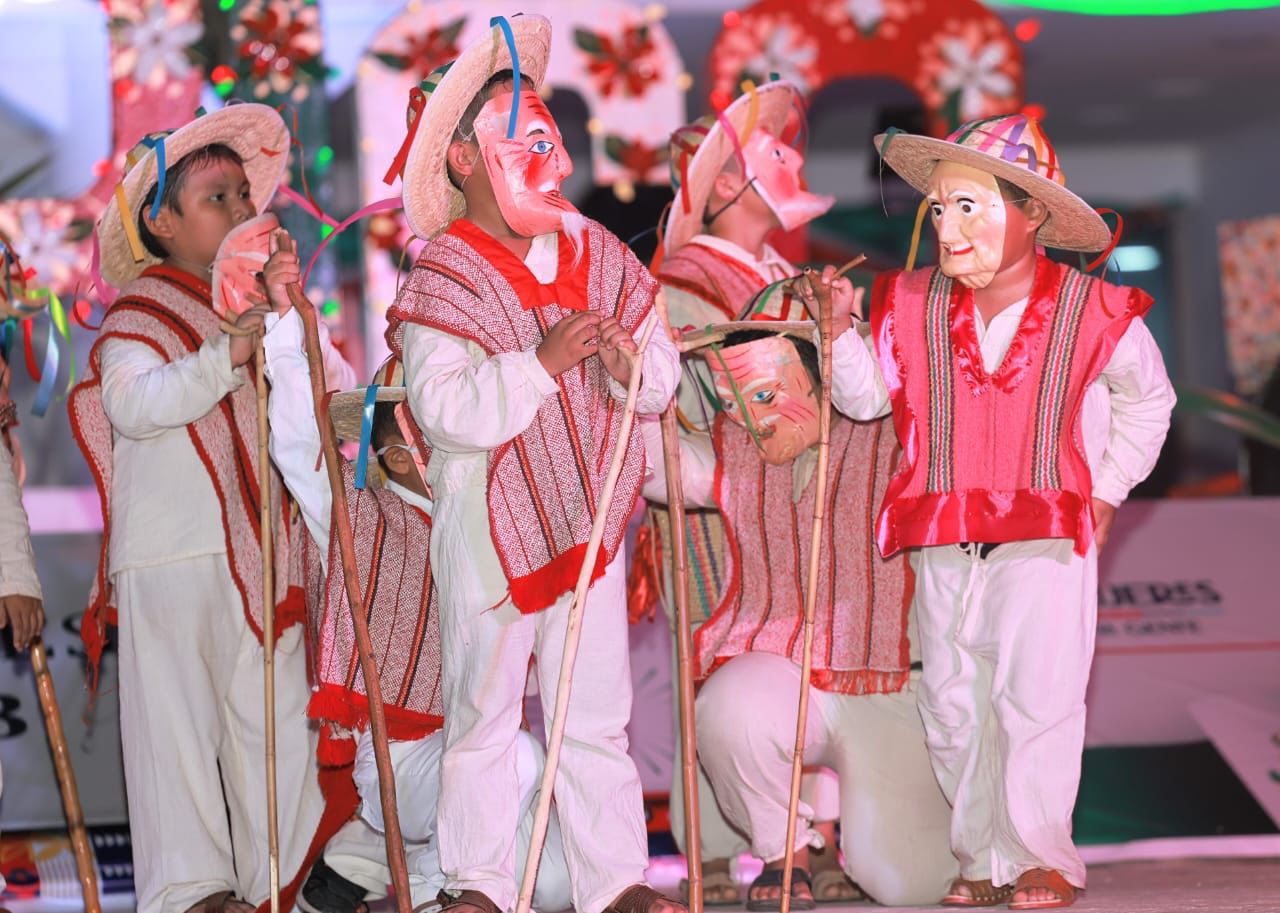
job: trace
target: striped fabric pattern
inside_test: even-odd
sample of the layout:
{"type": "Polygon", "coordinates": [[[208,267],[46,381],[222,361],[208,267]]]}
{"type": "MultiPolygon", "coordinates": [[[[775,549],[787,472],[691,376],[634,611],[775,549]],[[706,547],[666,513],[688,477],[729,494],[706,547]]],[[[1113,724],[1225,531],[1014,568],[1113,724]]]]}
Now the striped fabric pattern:
{"type": "Polygon", "coordinates": [[[1096,280],[1079,271],[1068,270],[1059,291],[1036,399],[1035,435],[1032,456],[1032,488],[1038,490],[1058,490],[1062,484],[1058,461],[1061,437],[1067,423],[1067,395],[1071,371],[1086,306],[1092,295],[1096,280]]]}
{"type": "Polygon", "coordinates": [[[927,492],[952,491],[953,485],[954,378],[952,349],[949,325],[952,280],[936,268],[930,280],[926,306],[926,322],[930,399],[929,454],[927,492]]]}

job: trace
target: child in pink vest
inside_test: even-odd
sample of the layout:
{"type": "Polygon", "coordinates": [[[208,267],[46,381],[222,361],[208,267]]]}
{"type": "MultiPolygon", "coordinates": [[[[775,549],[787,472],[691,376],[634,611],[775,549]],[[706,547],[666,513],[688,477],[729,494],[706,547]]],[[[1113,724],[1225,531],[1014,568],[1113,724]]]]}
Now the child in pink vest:
{"type": "Polygon", "coordinates": [[[831,294],[837,316],[833,360],[833,403],[851,418],[868,419],[892,412],[905,457],[884,498],[877,534],[884,555],[912,548],[923,663],[920,704],[936,775],[953,807],[952,844],[962,873],[942,903],[961,907],[1009,902],[1013,910],[1068,906],[1085,883],[1085,869],[1071,839],[1071,817],[1079,782],[1084,733],[1086,687],[1093,654],[1097,603],[1097,550],[1105,544],[1117,506],[1152,469],[1167,432],[1174,396],[1158,349],[1142,318],[1153,302],[1140,290],[1109,285],[1044,257],[1037,245],[1092,252],[1108,247],[1111,236],[1100,216],[1066,187],[1059,161],[1036,121],[1012,114],[966,124],[945,140],[891,133],[876,138],[884,161],[925,195],[940,244],[939,267],[881,275],[873,290],[872,321],[848,333],[857,301],[849,284],[826,273],[801,284],[808,301],[831,294]]]}

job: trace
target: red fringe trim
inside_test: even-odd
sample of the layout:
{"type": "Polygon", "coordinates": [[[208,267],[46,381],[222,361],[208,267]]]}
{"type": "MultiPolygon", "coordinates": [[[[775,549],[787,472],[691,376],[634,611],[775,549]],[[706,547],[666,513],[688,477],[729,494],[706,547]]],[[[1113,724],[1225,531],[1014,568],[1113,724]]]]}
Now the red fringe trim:
{"type": "MultiPolygon", "coordinates": [[[[513,604],[524,614],[536,613],[554,604],[559,597],[575,588],[586,553],[586,543],[579,545],[560,555],[534,573],[509,581],[509,590],[513,604]]],[[[591,576],[592,584],[603,576],[607,562],[603,546],[597,553],[596,565],[591,576]]]]}
{"type": "MultiPolygon", "coordinates": [[[[362,730],[369,726],[368,701],[366,695],[327,682],[314,691],[308,705],[307,713],[310,718],[331,722],[345,729],[362,730]]],[[[443,719],[437,715],[421,713],[390,704],[384,704],[388,738],[397,741],[414,741],[424,738],[439,729],[443,724],[443,719]]]]}

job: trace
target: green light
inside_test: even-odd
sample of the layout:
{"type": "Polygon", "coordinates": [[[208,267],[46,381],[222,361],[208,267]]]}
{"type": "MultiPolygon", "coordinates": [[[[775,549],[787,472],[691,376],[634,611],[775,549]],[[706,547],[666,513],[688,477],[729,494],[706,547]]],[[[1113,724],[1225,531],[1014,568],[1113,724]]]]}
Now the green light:
{"type": "Polygon", "coordinates": [[[229,12],[235,7],[237,0],[219,0],[219,8],[224,12],[229,12]]]}
{"type": "Polygon", "coordinates": [[[1128,16],[1166,16],[1240,10],[1264,9],[1280,6],[1280,0],[1000,0],[997,6],[1016,6],[1089,15],[1128,16]]]}
{"type": "Polygon", "coordinates": [[[215,90],[218,95],[223,98],[227,98],[235,88],[235,81],[229,80],[218,83],[214,86],[215,90]]]}
{"type": "Polygon", "coordinates": [[[328,299],[322,304],[321,311],[322,316],[329,318],[336,316],[340,310],[340,303],[335,299],[328,299]]]}
{"type": "Polygon", "coordinates": [[[334,151],[330,146],[325,145],[318,148],[315,159],[317,167],[322,168],[326,168],[332,163],[334,156],[334,151]]]}
{"type": "Polygon", "coordinates": [[[332,234],[334,230],[333,226],[326,223],[321,225],[320,232],[321,238],[322,240],[328,238],[330,234],[332,234]]]}

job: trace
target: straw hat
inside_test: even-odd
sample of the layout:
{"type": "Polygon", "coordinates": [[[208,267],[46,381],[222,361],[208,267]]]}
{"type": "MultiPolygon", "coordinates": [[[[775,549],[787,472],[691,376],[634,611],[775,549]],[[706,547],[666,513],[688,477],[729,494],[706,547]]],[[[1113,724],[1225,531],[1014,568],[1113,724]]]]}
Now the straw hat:
{"type": "Polygon", "coordinates": [[[683,353],[722,343],[731,335],[738,332],[768,333],[777,336],[789,336],[810,342],[814,341],[816,330],[816,323],[810,320],[802,321],[755,321],[748,320],[721,323],[704,329],[683,334],[676,347],[683,353]]]}
{"type": "MultiPolygon", "coordinates": [[[[703,218],[713,183],[735,151],[733,140],[725,133],[721,120],[713,114],[678,129],[670,137],[670,158],[673,187],[676,193],[667,221],[664,238],[664,253],[670,255],[703,230],[703,218]],[[686,192],[689,205],[684,207],[686,192]]],[[[789,113],[800,93],[790,82],[775,80],[755,89],[757,127],[777,136],[781,134],[789,113]]],[[[752,113],[752,93],[747,93],[734,100],[722,113],[742,141],[752,113]]]]}
{"type": "Polygon", "coordinates": [[[1044,246],[1077,251],[1099,251],[1111,244],[1111,233],[1101,216],[1081,198],[1066,188],[1064,175],[1055,152],[1038,121],[1019,113],[972,121],[963,125],[944,140],[893,131],[877,136],[874,142],[884,161],[908,183],[923,193],[935,165],[941,161],[957,162],[992,174],[1010,182],[1045,204],[1050,215],[1038,232],[1037,239],[1044,246]]]}
{"type": "MultiPolygon", "coordinates": [[[[488,36],[469,45],[456,60],[433,71],[419,87],[427,97],[407,158],[403,175],[404,213],[409,226],[416,236],[429,240],[445,229],[451,222],[465,214],[465,199],[449,180],[446,161],[447,150],[464,112],[488,80],[496,73],[513,68],[511,52],[500,26],[495,25],[488,36]]],[[[508,20],[519,63],[520,73],[540,88],[546,73],[551,43],[550,21],[539,15],[517,15],[508,20]]]]}
{"type": "MultiPolygon", "coordinates": [[[[343,440],[360,441],[368,386],[333,394],[329,406],[329,416],[338,437],[343,440]]],[[[374,398],[377,403],[400,403],[406,400],[406,389],[404,385],[402,363],[396,357],[388,357],[376,371],[372,383],[379,386],[374,398]]]]}
{"type": "Polygon", "coordinates": [[[106,208],[97,226],[101,255],[101,272],[108,282],[119,288],[136,278],[148,267],[160,263],[139,243],[135,252],[130,238],[135,238],[138,213],[147,194],[157,182],[157,148],[162,145],[166,168],[170,168],[188,154],[211,144],[223,144],[234,150],[242,159],[255,207],[260,213],[269,205],[285,173],[290,143],[287,128],[280,115],[266,104],[233,104],[202,116],[174,131],[151,134],[142,140],[126,157],[126,172],[121,183],[128,214],[122,212],[118,195],[106,208]]]}

